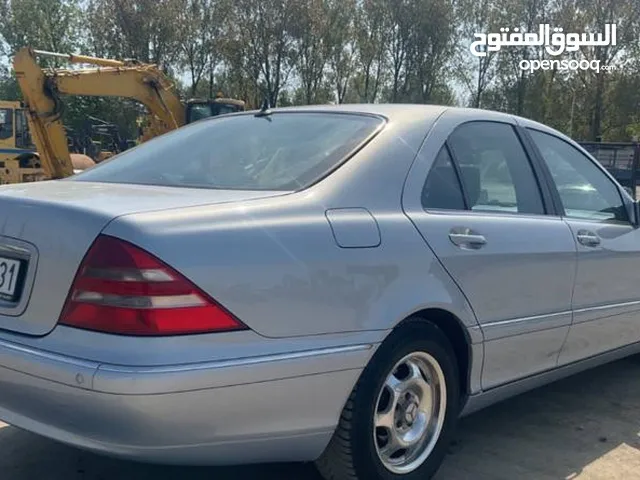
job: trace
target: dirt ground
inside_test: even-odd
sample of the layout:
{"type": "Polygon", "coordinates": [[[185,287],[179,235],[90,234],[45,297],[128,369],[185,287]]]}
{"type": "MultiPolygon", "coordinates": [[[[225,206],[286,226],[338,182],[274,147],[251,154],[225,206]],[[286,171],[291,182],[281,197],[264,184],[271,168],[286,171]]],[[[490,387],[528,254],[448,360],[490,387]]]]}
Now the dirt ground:
{"type": "MultiPolygon", "coordinates": [[[[520,396],[463,419],[455,442],[437,480],[565,479],[596,480],[627,480],[640,479],[640,357],[633,357],[570,378],[520,396]]],[[[0,479],[5,480],[135,480],[272,480],[289,479],[320,480],[311,465],[268,465],[227,468],[186,468],[155,466],[119,461],[90,454],[49,441],[0,423],[0,479]]]]}

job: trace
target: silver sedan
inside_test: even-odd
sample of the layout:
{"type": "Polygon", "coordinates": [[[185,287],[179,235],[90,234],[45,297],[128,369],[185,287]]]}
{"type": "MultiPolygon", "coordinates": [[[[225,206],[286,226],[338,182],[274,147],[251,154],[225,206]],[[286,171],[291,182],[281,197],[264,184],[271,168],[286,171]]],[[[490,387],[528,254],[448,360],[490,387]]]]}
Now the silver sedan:
{"type": "Polygon", "coordinates": [[[324,476],[336,480],[428,479],[441,464],[459,416],[557,378],[639,351],[640,333],[640,234],[638,205],[587,153],[567,137],[538,123],[500,113],[435,106],[366,105],[298,108],[238,114],[204,120],[158,138],[66,180],[0,187],[0,420],[78,447],[131,459],[178,464],[224,464],[275,461],[315,461],[324,476]]]}

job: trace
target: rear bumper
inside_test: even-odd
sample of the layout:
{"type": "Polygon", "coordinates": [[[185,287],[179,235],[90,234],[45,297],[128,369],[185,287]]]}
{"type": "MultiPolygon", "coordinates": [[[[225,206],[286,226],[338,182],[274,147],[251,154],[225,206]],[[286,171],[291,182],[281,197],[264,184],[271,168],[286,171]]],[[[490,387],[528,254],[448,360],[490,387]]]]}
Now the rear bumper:
{"type": "Polygon", "coordinates": [[[213,465],[270,461],[299,461],[316,459],[330,439],[343,406],[361,371],[373,352],[375,346],[364,344],[196,364],[155,367],[130,367],[100,364],[47,353],[0,340],[0,419],[15,426],[79,447],[107,454],[139,460],[166,463],[213,465]]]}

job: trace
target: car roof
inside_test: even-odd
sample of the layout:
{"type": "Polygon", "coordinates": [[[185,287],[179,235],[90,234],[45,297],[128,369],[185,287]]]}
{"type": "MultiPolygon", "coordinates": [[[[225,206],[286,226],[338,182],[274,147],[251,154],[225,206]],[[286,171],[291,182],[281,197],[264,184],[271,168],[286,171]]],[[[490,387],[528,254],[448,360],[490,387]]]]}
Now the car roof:
{"type": "Polygon", "coordinates": [[[271,108],[272,112],[308,111],[319,112],[327,112],[364,113],[384,116],[390,119],[402,117],[408,115],[418,115],[424,118],[424,116],[432,116],[436,117],[446,110],[451,107],[436,105],[402,104],[341,104],[337,105],[328,104],[324,105],[314,105],[285,107],[271,108]]]}
{"type": "MultiPolygon", "coordinates": [[[[270,111],[274,113],[281,112],[317,112],[336,113],[336,112],[369,114],[382,116],[390,121],[398,121],[409,124],[414,119],[430,119],[434,121],[445,112],[459,118],[460,122],[486,119],[488,121],[504,121],[508,123],[516,123],[523,127],[533,128],[557,135],[574,144],[573,140],[562,133],[549,126],[530,119],[512,114],[491,110],[466,107],[459,107],[443,105],[425,104],[405,104],[378,103],[374,104],[331,104],[279,107],[271,108],[270,111]]],[[[226,115],[243,115],[255,113],[259,109],[255,109],[250,111],[240,112],[226,115]]]]}
{"type": "Polygon", "coordinates": [[[482,117],[484,113],[490,119],[496,119],[501,117],[506,121],[512,122],[515,120],[530,125],[534,125],[549,129],[549,127],[534,121],[511,114],[490,110],[472,108],[468,107],[458,107],[443,105],[421,104],[341,104],[337,105],[329,104],[324,105],[315,105],[271,108],[272,112],[300,111],[365,113],[369,114],[380,115],[390,119],[405,119],[406,116],[437,117],[446,111],[459,115],[462,117],[467,116],[482,117]]]}

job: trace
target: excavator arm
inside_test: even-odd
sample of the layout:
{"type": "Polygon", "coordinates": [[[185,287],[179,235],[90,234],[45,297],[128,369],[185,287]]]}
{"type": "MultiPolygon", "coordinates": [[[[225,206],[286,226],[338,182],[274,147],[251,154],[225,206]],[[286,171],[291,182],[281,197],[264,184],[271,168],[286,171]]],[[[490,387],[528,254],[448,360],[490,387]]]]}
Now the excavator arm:
{"type": "Polygon", "coordinates": [[[59,95],[110,96],[130,98],[141,103],[148,109],[155,132],[162,133],[179,127],[185,124],[185,109],[175,92],[173,83],[156,67],[152,65],[75,55],[66,55],[23,48],[14,56],[14,68],[18,82],[23,94],[28,113],[29,126],[40,157],[43,169],[50,178],[62,178],[73,174],[73,168],[67,144],[66,134],[60,117],[62,109],[59,95]],[[93,64],[99,67],[74,70],[55,69],[45,72],[36,62],[36,55],[62,58],[71,63],[93,64]]]}
{"type": "Polygon", "coordinates": [[[51,178],[62,178],[73,174],[73,168],[69,153],[65,131],[60,118],[60,106],[58,100],[45,92],[46,76],[33,57],[30,51],[24,49],[19,52],[14,59],[14,66],[16,77],[23,94],[30,131],[33,140],[39,153],[41,163],[46,175],[51,178]]]}

